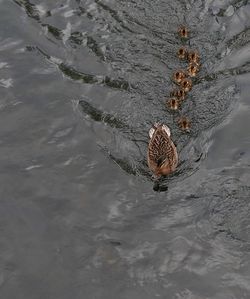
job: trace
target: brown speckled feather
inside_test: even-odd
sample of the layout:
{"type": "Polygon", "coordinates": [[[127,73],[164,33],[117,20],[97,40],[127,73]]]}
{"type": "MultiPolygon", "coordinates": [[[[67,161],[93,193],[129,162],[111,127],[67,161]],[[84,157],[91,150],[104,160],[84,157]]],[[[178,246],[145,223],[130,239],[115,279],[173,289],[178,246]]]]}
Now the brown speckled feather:
{"type": "Polygon", "coordinates": [[[157,175],[165,175],[174,171],[177,165],[178,156],[177,153],[176,148],[171,139],[168,135],[162,128],[162,126],[158,126],[149,142],[148,151],[148,163],[151,170],[157,175]]]}

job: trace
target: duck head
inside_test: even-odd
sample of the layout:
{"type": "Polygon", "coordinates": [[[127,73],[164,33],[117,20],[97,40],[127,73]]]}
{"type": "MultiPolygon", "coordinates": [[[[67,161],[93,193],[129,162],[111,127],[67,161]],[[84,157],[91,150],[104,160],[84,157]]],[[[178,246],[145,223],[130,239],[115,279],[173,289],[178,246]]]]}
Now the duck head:
{"type": "Polygon", "coordinates": [[[190,51],[188,55],[188,58],[189,62],[195,64],[199,66],[200,62],[200,56],[198,52],[199,51],[190,51]]]}
{"type": "Polygon", "coordinates": [[[181,26],[180,28],[179,26],[178,32],[181,38],[188,38],[188,34],[189,34],[188,30],[186,26],[181,26]]]}
{"type": "Polygon", "coordinates": [[[171,97],[174,97],[180,100],[181,101],[183,101],[185,98],[186,94],[184,90],[182,89],[177,89],[170,92],[170,94],[171,97]]]}
{"type": "Polygon", "coordinates": [[[199,71],[199,66],[197,64],[191,63],[190,63],[187,69],[188,75],[192,77],[195,77],[199,71]]]}
{"type": "Polygon", "coordinates": [[[182,70],[178,70],[174,72],[173,77],[173,81],[178,84],[180,84],[183,79],[186,78],[186,73],[182,70]]]}
{"type": "Polygon", "coordinates": [[[152,138],[154,133],[155,133],[157,129],[161,129],[162,130],[166,133],[169,138],[171,134],[170,128],[167,125],[158,123],[155,123],[151,128],[149,131],[149,135],[150,139],[152,138]]]}
{"type": "Polygon", "coordinates": [[[168,99],[166,103],[168,108],[172,110],[176,110],[175,111],[179,109],[180,103],[180,102],[177,98],[173,97],[173,98],[168,99]]]}
{"type": "Polygon", "coordinates": [[[191,124],[190,120],[187,117],[183,116],[178,120],[178,124],[181,130],[182,130],[189,133],[190,132],[191,124]]]}
{"type": "Polygon", "coordinates": [[[189,92],[192,88],[192,80],[187,78],[185,78],[181,81],[181,85],[182,89],[186,92],[189,92]]]}
{"type": "Polygon", "coordinates": [[[186,48],[185,47],[181,47],[181,49],[180,47],[177,53],[177,56],[181,59],[186,59],[188,56],[188,52],[186,48]]]}

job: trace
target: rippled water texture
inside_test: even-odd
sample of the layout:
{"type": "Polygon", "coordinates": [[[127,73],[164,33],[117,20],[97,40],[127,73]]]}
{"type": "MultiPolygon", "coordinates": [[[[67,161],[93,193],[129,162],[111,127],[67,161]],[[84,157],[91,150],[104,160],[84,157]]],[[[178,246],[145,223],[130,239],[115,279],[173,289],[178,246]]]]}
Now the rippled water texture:
{"type": "Polygon", "coordinates": [[[154,298],[195,299],[250,299],[250,134],[249,100],[250,88],[250,1],[122,0],[62,0],[58,1],[18,0],[0,0],[0,184],[1,188],[0,207],[0,297],[6,299],[44,298],[49,299],[150,299],[154,298]],[[202,69],[187,100],[178,114],[172,114],[165,107],[164,101],[172,87],[171,75],[173,71],[184,66],[176,56],[177,49],[183,44],[176,32],[179,24],[187,24],[192,33],[185,46],[199,50],[202,58],[202,69]],[[180,155],[180,164],[176,173],[161,182],[160,192],[153,191],[153,182],[145,160],[150,126],[157,120],[169,125],[180,155]],[[175,124],[179,114],[190,117],[193,128],[190,134],[183,134],[175,124]]]}

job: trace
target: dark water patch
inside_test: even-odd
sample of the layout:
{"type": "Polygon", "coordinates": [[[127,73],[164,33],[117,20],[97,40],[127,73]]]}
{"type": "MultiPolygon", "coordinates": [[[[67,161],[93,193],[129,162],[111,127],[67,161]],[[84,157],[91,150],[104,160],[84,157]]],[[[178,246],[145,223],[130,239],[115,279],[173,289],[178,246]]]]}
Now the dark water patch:
{"type": "Polygon", "coordinates": [[[72,67],[66,65],[62,63],[58,65],[58,67],[62,73],[68,77],[69,78],[75,81],[82,81],[83,83],[90,84],[98,83],[99,80],[98,79],[96,76],[88,74],[85,74],[76,70],[72,67]]]}
{"type": "Polygon", "coordinates": [[[62,31],[54,26],[47,24],[42,24],[42,28],[43,27],[47,28],[48,32],[55,38],[58,40],[62,40],[62,31]]]}
{"type": "Polygon", "coordinates": [[[91,21],[93,18],[94,18],[92,14],[86,10],[83,6],[79,5],[79,10],[77,14],[78,14],[78,16],[86,15],[91,21]]]}
{"type": "Polygon", "coordinates": [[[73,68],[62,63],[58,65],[58,67],[62,73],[68,77],[69,78],[75,81],[80,81],[87,84],[103,84],[109,87],[121,90],[128,90],[129,88],[129,84],[128,82],[116,79],[113,79],[107,76],[102,76],[86,74],[82,72],[76,70],[73,68]]]}
{"type": "Polygon", "coordinates": [[[72,45],[72,47],[79,46],[83,44],[84,38],[83,34],[80,32],[79,32],[75,31],[77,32],[72,32],[72,33],[69,39],[72,45]]]}
{"type": "Polygon", "coordinates": [[[97,42],[92,37],[88,36],[87,39],[87,46],[99,57],[103,60],[104,60],[104,57],[102,52],[99,47],[97,42]]]}
{"type": "Polygon", "coordinates": [[[57,65],[59,70],[67,77],[74,81],[79,81],[88,84],[102,84],[107,86],[113,88],[121,90],[127,90],[131,87],[129,83],[128,82],[117,79],[111,78],[109,76],[95,75],[87,74],[79,71],[70,66],[67,65],[63,63],[60,63],[60,59],[59,59],[52,57],[39,48],[34,46],[28,46],[26,47],[28,51],[36,51],[42,55],[44,57],[50,62],[57,65]]]}
{"type": "Polygon", "coordinates": [[[27,0],[13,0],[16,4],[23,8],[28,16],[38,21],[40,21],[40,19],[38,11],[36,7],[36,5],[35,5],[29,1],[27,0]]]}
{"type": "Polygon", "coordinates": [[[130,86],[128,82],[116,79],[113,79],[107,76],[102,76],[86,74],[82,72],[76,70],[73,68],[62,63],[58,65],[58,67],[62,72],[65,75],[71,79],[75,81],[80,81],[87,84],[103,84],[109,87],[121,90],[128,90],[130,86]]]}
{"type": "Polygon", "coordinates": [[[122,159],[117,158],[110,153],[108,153],[108,157],[124,171],[129,174],[132,175],[137,175],[137,170],[128,162],[130,161],[126,161],[124,158],[122,159]]]}
{"type": "Polygon", "coordinates": [[[246,29],[239,33],[234,36],[228,40],[226,42],[227,46],[231,49],[237,49],[245,46],[248,45],[250,37],[250,29],[248,28],[246,28],[246,29]]]}
{"type": "Polygon", "coordinates": [[[128,126],[111,114],[105,113],[91,106],[88,102],[84,100],[80,100],[79,103],[80,106],[83,112],[89,116],[95,121],[99,122],[103,122],[111,127],[113,127],[119,129],[123,128],[124,129],[128,129],[128,126]]]}

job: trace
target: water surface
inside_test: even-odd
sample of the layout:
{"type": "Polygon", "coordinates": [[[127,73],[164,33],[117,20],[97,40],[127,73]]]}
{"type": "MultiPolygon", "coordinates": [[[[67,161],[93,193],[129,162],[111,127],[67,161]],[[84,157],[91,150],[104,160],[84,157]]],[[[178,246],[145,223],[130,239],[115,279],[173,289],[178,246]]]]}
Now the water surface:
{"type": "Polygon", "coordinates": [[[1,298],[21,298],[150,299],[154,298],[199,299],[237,299],[250,297],[250,200],[249,108],[250,6],[248,1],[196,1],[68,0],[55,1],[1,0],[0,5],[0,175],[1,193],[0,224],[1,298]],[[161,192],[155,192],[145,158],[148,140],[148,129],[156,120],[169,124],[180,155],[180,164],[176,173],[161,182],[161,192]],[[187,100],[178,114],[172,114],[165,107],[165,99],[172,87],[171,75],[175,69],[186,66],[176,58],[176,50],[183,44],[176,32],[179,24],[187,24],[192,33],[185,45],[200,51],[202,59],[202,69],[187,100]],[[187,115],[192,121],[191,134],[183,134],[175,124],[180,115],[187,115]]]}

